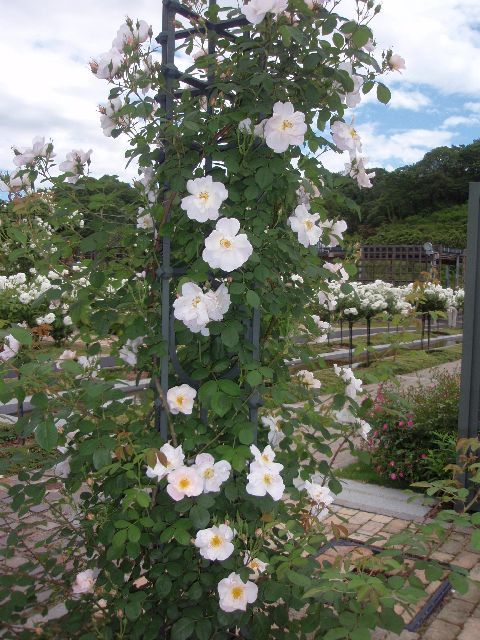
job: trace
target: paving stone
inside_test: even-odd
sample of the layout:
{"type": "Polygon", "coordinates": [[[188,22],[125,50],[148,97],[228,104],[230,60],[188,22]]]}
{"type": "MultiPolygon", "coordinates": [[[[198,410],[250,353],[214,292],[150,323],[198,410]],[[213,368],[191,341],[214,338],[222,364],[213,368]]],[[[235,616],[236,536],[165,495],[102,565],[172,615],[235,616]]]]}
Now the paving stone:
{"type": "Polygon", "coordinates": [[[464,545],[463,543],[457,540],[449,540],[439,548],[439,551],[448,554],[456,555],[461,551],[464,545]]]}
{"type": "Polygon", "coordinates": [[[478,562],[478,555],[474,553],[466,551],[461,551],[453,560],[453,564],[461,567],[467,569],[472,569],[478,562]]]}
{"type": "Polygon", "coordinates": [[[431,624],[429,626],[423,635],[421,640],[455,640],[460,632],[461,628],[445,621],[437,619],[431,624]]]}
{"type": "Polygon", "coordinates": [[[477,563],[470,572],[469,574],[471,579],[474,580],[480,581],[480,563],[477,563]]]}
{"type": "Polygon", "coordinates": [[[363,524],[362,525],[357,531],[362,534],[375,534],[379,532],[383,527],[383,523],[375,522],[371,521],[363,524]]]}
{"type": "Polygon", "coordinates": [[[361,512],[361,511],[356,514],[350,518],[349,522],[353,524],[363,524],[371,520],[373,514],[366,512],[361,512]]]}
{"type": "Polygon", "coordinates": [[[444,620],[450,623],[462,626],[465,622],[475,605],[470,602],[461,600],[454,598],[443,607],[438,614],[438,619],[444,620]]]}
{"type": "Polygon", "coordinates": [[[469,591],[465,594],[461,594],[457,593],[454,596],[455,599],[463,600],[477,604],[480,602],[480,587],[476,584],[470,581],[469,591]]]}
{"type": "Polygon", "coordinates": [[[372,521],[379,522],[386,524],[394,520],[393,519],[393,518],[389,516],[379,515],[381,514],[377,514],[372,517],[372,521]]]}
{"type": "Polygon", "coordinates": [[[393,519],[392,521],[387,524],[384,528],[384,530],[390,533],[397,533],[402,531],[407,527],[409,523],[407,521],[400,519],[393,519]]]}
{"type": "Polygon", "coordinates": [[[432,553],[430,557],[434,560],[436,560],[440,562],[450,563],[453,559],[453,555],[438,551],[436,551],[432,553]]]}
{"type": "Polygon", "coordinates": [[[385,640],[418,640],[420,637],[418,633],[413,632],[405,630],[399,635],[393,632],[389,632],[387,635],[385,640]]]}
{"type": "Polygon", "coordinates": [[[480,620],[480,606],[479,604],[473,612],[472,611],[471,617],[474,618],[479,618],[480,620]]]}
{"type": "Polygon", "coordinates": [[[458,637],[458,640],[478,640],[480,636],[480,619],[471,619],[466,621],[462,631],[458,637]]]}

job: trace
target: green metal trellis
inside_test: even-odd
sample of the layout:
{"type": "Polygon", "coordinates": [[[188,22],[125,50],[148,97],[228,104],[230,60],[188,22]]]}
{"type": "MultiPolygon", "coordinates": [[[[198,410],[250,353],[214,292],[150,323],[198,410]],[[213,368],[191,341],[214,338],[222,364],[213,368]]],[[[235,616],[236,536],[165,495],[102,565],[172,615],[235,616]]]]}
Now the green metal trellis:
{"type": "MultiPolygon", "coordinates": [[[[197,34],[207,35],[208,45],[208,54],[214,54],[217,35],[234,41],[237,36],[233,31],[248,24],[245,16],[212,22],[175,0],[163,0],[162,32],[155,38],[162,48],[162,73],[165,80],[165,89],[157,95],[156,99],[164,113],[164,119],[169,120],[173,119],[175,100],[180,99],[185,91],[189,91],[190,95],[208,97],[214,88],[215,78],[210,70],[206,80],[182,73],[175,64],[175,41],[188,39],[197,34]],[[177,14],[198,24],[190,28],[177,29],[175,23],[177,14]],[[186,83],[186,88],[179,87],[179,82],[186,83]]],[[[183,368],[177,354],[175,335],[174,318],[172,313],[171,286],[172,279],[181,277],[186,271],[185,266],[171,265],[171,245],[169,236],[163,236],[161,243],[161,266],[156,273],[161,282],[161,305],[162,311],[161,326],[163,343],[169,346],[160,361],[160,376],[153,388],[156,393],[155,406],[156,424],[163,441],[168,438],[168,408],[165,401],[169,385],[170,374],[173,369],[180,381],[198,389],[200,383],[192,378],[183,368]]],[[[260,349],[260,313],[258,309],[254,309],[250,320],[245,323],[245,337],[252,347],[253,358],[259,361],[260,349]]],[[[258,418],[258,408],[262,404],[257,389],[251,389],[248,396],[249,417],[255,426],[255,440],[258,418]]],[[[233,363],[229,371],[223,374],[222,378],[232,378],[239,374],[239,363],[233,363]]],[[[203,163],[207,175],[212,169],[212,157],[207,157],[203,163]]],[[[200,413],[202,421],[207,423],[207,410],[202,406],[200,413]]],[[[157,161],[161,164],[165,160],[168,149],[164,149],[157,161]]],[[[216,0],[209,0],[209,7],[216,6],[216,0]]],[[[207,99],[207,113],[213,111],[207,99]]],[[[215,276],[211,273],[211,281],[215,283],[215,276]]],[[[229,146],[220,146],[219,151],[229,146]]]]}

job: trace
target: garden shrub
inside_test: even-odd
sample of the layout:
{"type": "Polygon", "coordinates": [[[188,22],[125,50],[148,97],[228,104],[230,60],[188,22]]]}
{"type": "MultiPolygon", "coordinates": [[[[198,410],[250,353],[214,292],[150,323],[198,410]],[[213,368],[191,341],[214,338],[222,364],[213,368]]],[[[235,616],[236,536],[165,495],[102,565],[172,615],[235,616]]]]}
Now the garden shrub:
{"type": "Polygon", "coordinates": [[[373,465],[381,476],[399,482],[413,482],[435,479],[443,476],[443,470],[446,465],[455,462],[455,453],[460,387],[460,376],[456,373],[441,372],[437,374],[431,386],[412,387],[400,393],[396,393],[392,388],[385,390],[376,403],[371,421],[372,431],[369,443],[373,465]]]}

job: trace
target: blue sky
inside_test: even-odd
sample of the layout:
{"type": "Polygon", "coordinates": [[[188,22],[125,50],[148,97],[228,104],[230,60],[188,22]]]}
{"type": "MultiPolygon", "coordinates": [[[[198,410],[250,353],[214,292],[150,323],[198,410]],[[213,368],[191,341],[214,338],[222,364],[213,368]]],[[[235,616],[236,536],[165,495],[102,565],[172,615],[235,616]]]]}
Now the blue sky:
{"type": "MultiPolygon", "coordinates": [[[[0,94],[0,170],[10,170],[12,166],[12,146],[28,146],[34,136],[41,135],[53,140],[59,161],[73,148],[93,149],[91,170],[93,174],[116,173],[125,179],[132,179],[133,172],[124,170],[124,142],[104,137],[99,125],[98,104],[105,101],[108,91],[107,83],[96,79],[88,69],[88,60],[109,48],[116,31],[127,15],[152,22],[155,33],[161,29],[161,0],[84,0],[80,3],[66,3],[62,0],[22,0],[2,6],[2,22],[12,27],[3,31],[0,41],[0,59],[10,61],[3,66],[0,94]]],[[[373,91],[355,110],[355,122],[363,141],[363,152],[369,159],[369,166],[383,166],[390,169],[417,161],[429,150],[440,145],[467,144],[480,137],[480,0],[383,0],[383,9],[372,23],[377,43],[376,55],[388,48],[405,57],[407,69],[401,74],[392,72],[384,79],[392,91],[392,102],[386,107],[375,102],[373,91]]],[[[333,170],[342,170],[347,158],[328,152],[324,157],[326,166],[333,170]]],[[[355,0],[342,0],[337,11],[349,16],[355,0]]]]}

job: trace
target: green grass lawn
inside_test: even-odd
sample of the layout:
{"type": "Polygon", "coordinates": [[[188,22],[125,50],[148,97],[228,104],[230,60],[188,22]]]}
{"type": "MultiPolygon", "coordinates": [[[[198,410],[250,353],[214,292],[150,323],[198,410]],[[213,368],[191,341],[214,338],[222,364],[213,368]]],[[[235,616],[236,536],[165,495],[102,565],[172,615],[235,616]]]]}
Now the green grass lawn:
{"type": "Polygon", "coordinates": [[[55,457],[52,453],[48,453],[39,447],[33,439],[29,438],[23,443],[18,439],[14,425],[7,423],[0,423],[0,475],[13,475],[24,469],[31,470],[37,468],[47,461],[55,457]]]}
{"type": "Polygon", "coordinates": [[[357,481],[391,488],[404,489],[408,488],[408,483],[386,479],[380,476],[371,465],[361,462],[354,462],[336,471],[336,475],[340,478],[353,480],[357,481]]]}
{"type": "MultiPolygon", "coordinates": [[[[395,376],[410,373],[461,359],[462,345],[457,344],[452,346],[433,350],[429,352],[417,350],[400,350],[397,355],[388,359],[380,359],[374,362],[368,367],[360,367],[355,370],[355,375],[363,380],[365,384],[384,382],[395,376]]],[[[322,393],[336,393],[341,391],[344,386],[340,379],[336,376],[332,368],[315,369],[315,363],[310,362],[297,366],[296,369],[308,368],[314,371],[315,377],[323,383],[322,388],[322,393]]]]}

